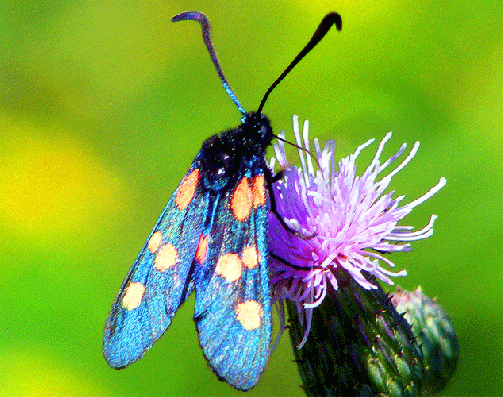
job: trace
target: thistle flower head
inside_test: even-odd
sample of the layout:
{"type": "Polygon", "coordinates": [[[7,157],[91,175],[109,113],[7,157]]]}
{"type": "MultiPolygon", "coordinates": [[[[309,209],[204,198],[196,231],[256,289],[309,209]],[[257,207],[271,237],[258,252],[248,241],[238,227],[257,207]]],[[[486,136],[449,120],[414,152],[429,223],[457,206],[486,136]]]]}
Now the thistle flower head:
{"type": "Polygon", "coordinates": [[[396,265],[384,255],[388,253],[409,250],[411,241],[427,238],[433,233],[433,224],[436,216],[432,215],[429,224],[416,232],[412,226],[401,226],[397,224],[416,207],[439,191],[445,184],[444,178],[422,196],[407,204],[400,205],[405,196],[394,197],[394,191],[388,191],[392,177],[402,170],[414,157],[420,144],[416,142],[411,150],[401,161],[396,161],[405,153],[406,143],[393,155],[384,161],[380,159],[384,148],[391,136],[391,132],[383,138],[370,165],[358,177],[355,162],[361,152],[373,143],[373,139],[358,147],[354,153],[336,163],[334,159],[335,142],[329,140],[322,151],[317,139],[314,140],[314,152],[312,156],[308,133],[308,121],[304,122],[302,138],[297,117],[293,117],[293,127],[301,163],[300,167],[291,166],[287,160],[283,141],[274,145],[275,157],[271,162],[271,167],[277,162],[284,171],[283,178],[273,185],[277,211],[288,226],[307,238],[297,236],[282,226],[275,214],[269,214],[269,229],[270,251],[272,255],[272,282],[275,300],[289,299],[296,303],[300,320],[305,323],[304,343],[309,332],[312,310],[321,304],[329,288],[336,290],[341,287],[342,273],[347,274],[364,289],[376,289],[375,285],[365,275],[373,275],[380,281],[393,285],[391,277],[406,276],[406,270],[395,272],[388,270],[396,265]]]}

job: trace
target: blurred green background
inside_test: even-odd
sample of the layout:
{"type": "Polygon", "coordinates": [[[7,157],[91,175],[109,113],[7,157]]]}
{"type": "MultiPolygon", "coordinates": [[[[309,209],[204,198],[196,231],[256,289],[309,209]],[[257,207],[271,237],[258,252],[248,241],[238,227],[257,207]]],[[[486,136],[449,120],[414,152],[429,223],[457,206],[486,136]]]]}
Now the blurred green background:
{"type": "MultiPolygon", "coordinates": [[[[433,186],[441,176],[447,177],[447,187],[410,215],[405,223],[423,228],[432,213],[438,214],[434,237],[413,244],[414,252],[392,256],[399,269],[406,268],[409,276],[397,282],[408,290],[420,284],[427,295],[436,296],[455,324],[462,350],[457,372],[444,396],[502,395],[502,236],[503,17],[501,0],[477,1],[342,1],[272,0],[261,6],[256,2],[160,1],[0,1],[0,395],[240,395],[210,372],[200,351],[192,319],[193,297],[178,313],[169,331],[141,361],[122,371],[110,370],[101,353],[102,329],[111,304],[125,276],[161,212],[205,138],[239,123],[239,114],[223,90],[204,46],[196,22],[169,23],[171,16],[185,10],[201,10],[211,18],[215,45],[227,78],[246,109],[255,110],[265,90],[305,44],[326,12],[336,10],[343,16],[343,32],[332,31],[272,94],[265,108],[277,133],[283,128],[291,138],[291,115],[311,120],[311,137],[336,140],[339,156],[344,156],[371,137],[382,138],[390,129],[394,134],[386,150],[390,154],[404,142],[421,141],[422,147],[413,162],[395,178],[393,188],[410,202],[433,186]]],[[[248,395],[303,395],[288,338],[286,334],[258,385],[248,395]]]]}

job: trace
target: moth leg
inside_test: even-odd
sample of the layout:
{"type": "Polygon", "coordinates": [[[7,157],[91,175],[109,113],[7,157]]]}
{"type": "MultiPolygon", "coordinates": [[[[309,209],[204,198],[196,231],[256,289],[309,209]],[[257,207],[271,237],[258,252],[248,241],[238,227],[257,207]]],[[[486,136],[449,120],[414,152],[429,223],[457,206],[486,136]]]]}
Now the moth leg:
{"type": "Polygon", "coordinates": [[[271,171],[268,167],[264,167],[264,173],[267,184],[268,191],[270,200],[270,210],[276,217],[284,229],[290,233],[304,240],[308,240],[313,238],[316,236],[316,232],[309,235],[305,235],[299,232],[294,230],[289,226],[286,223],[278,212],[276,206],[276,202],[272,187],[273,182],[279,180],[283,175],[285,171],[281,171],[273,177],[271,171]]]}

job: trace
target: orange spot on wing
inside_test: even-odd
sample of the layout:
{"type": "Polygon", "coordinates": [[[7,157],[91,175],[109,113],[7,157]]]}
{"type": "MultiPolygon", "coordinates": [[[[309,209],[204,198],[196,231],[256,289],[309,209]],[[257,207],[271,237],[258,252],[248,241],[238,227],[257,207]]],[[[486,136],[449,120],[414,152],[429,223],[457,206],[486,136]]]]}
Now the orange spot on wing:
{"type": "Polygon", "coordinates": [[[249,181],[247,177],[243,177],[236,187],[233,193],[231,200],[230,207],[232,210],[236,219],[242,221],[246,219],[250,213],[252,206],[252,192],[249,185],[249,181]]]}
{"type": "Polygon", "coordinates": [[[195,193],[197,186],[199,178],[199,169],[195,169],[187,176],[184,179],[181,183],[176,194],[175,203],[178,209],[183,210],[188,206],[192,199],[195,193]]]}
{"type": "Polygon", "coordinates": [[[172,244],[168,243],[160,247],[154,260],[154,265],[158,270],[162,272],[173,266],[177,263],[178,259],[178,254],[176,248],[172,244]]]}
{"type": "Polygon", "coordinates": [[[151,253],[154,253],[158,250],[162,243],[162,234],[160,231],[156,231],[151,237],[149,240],[148,244],[148,248],[151,253]]]}
{"type": "Polygon", "coordinates": [[[249,300],[238,304],[235,310],[236,314],[236,319],[240,322],[244,329],[250,331],[259,328],[261,324],[261,318],[263,314],[263,309],[260,303],[254,300],[249,300]]]}
{"type": "Polygon", "coordinates": [[[255,208],[256,208],[260,205],[264,205],[266,200],[265,191],[265,185],[264,176],[260,175],[258,175],[253,178],[252,190],[253,206],[255,208]]]}
{"type": "Polygon", "coordinates": [[[252,269],[257,266],[260,261],[260,254],[255,246],[246,246],[243,250],[241,255],[243,264],[249,269],[252,269]]]}
{"type": "Polygon", "coordinates": [[[217,274],[225,278],[226,281],[231,282],[238,280],[241,276],[242,270],[241,260],[237,254],[225,254],[218,259],[215,271],[217,274]]]}
{"type": "Polygon", "coordinates": [[[196,260],[201,264],[203,264],[206,259],[207,250],[208,236],[205,236],[201,235],[200,237],[195,256],[196,260]]]}
{"type": "Polygon", "coordinates": [[[122,306],[128,310],[132,310],[138,307],[142,302],[145,290],[145,286],[140,282],[131,282],[128,286],[124,295],[122,299],[122,306]]]}

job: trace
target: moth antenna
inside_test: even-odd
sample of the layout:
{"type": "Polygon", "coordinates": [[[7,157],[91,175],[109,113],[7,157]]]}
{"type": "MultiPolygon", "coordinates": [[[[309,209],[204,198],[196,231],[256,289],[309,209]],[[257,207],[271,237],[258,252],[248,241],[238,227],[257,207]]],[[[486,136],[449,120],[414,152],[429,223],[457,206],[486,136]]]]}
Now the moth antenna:
{"type": "Polygon", "coordinates": [[[311,154],[310,151],[296,144],[285,139],[280,136],[276,135],[273,136],[278,140],[283,142],[298,149],[298,150],[302,150],[309,154],[311,154]]]}
{"type": "Polygon", "coordinates": [[[337,30],[341,31],[342,25],[342,20],[340,15],[335,12],[331,12],[324,17],[311,39],[290,64],[269,88],[263,98],[257,111],[257,113],[261,113],[264,106],[270,94],[274,89],[286,76],[300,61],[303,58],[318,44],[329,31],[333,25],[336,25],[337,30]]]}
{"type": "Polygon", "coordinates": [[[209,21],[205,14],[195,11],[181,13],[173,17],[170,21],[175,22],[183,20],[193,20],[199,22],[202,28],[203,39],[209,53],[212,61],[221,80],[223,87],[240,112],[244,115],[247,114],[238,100],[236,95],[228,83],[224,75],[216,54],[211,37],[211,29],[209,21]]]}

